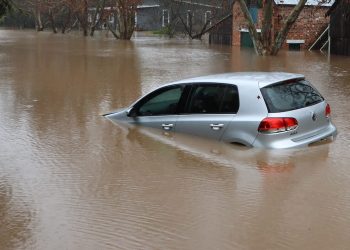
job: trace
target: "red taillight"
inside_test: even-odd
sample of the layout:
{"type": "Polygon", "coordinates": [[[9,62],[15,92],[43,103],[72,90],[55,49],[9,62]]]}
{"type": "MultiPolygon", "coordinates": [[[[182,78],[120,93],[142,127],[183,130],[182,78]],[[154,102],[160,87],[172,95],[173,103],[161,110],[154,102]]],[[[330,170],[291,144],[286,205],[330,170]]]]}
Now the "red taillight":
{"type": "Polygon", "coordinates": [[[268,117],[261,121],[261,122],[259,126],[258,131],[262,133],[276,133],[288,131],[293,130],[297,128],[298,124],[297,120],[294,118],[282,118],[272,117],[268,117]]]}
{"type": "Polygon", "coordinates": [[[325,110],[325,116],[328,118],[330,118],[331,114],[331,109],[329,104],[327,104],[325,110]]]}

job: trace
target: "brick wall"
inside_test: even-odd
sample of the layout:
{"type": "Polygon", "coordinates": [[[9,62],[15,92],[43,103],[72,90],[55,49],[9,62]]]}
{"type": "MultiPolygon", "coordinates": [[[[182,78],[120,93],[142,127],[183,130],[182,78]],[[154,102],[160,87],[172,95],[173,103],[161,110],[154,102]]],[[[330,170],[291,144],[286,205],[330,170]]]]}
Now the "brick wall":
{"type": "MultiPolygon", "coordinates": [[[[292,27],[288,35],[286,40],[305,40],[305,44],[301,46],[302,49],[306,49],[317,39],[318,35],[322,32],[329,22],[329,18],[325,18],[325,14],[329,7],[311,6],[306,6],[300,14],[296,22],[292,27]]],[[[232,46],[240,46],[240,29],[247,27],[243,14],[238,3],[233,5],[233,19],[232,46]]],[[[282,20],[291,12],[294,6],[280,5],[274,5],[273,22],[273,34],[277,34],[282,24],[282,20]]],[[[259,9],[259,21],[261,20],[262,10],[263,9],[259,9]]],[[[283,47],[285,48],[289,47],[285,40],[283,47]]],[[[256,28],[262,27],[260,21],[256,28]]]]}
{"type": "Polygon", "coordinates": [[[242,12],[239,4],[237,3],[236,2],[233,6],[233,11],[232,34],[232,45],[235,46],[240,46],[240,28],[247,25],[244,24],[246,23],[242,12]]]}

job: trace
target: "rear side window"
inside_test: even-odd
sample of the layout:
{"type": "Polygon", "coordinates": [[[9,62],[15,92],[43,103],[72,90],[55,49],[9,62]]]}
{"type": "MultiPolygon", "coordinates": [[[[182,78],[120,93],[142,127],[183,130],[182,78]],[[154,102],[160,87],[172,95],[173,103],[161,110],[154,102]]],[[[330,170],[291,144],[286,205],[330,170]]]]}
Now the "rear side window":
{"type": "Polygon", "coordinates": [[[188,104],[187,113],[197,114],[206,113],[216,114],[217,113],[237,113],[239,105],[238,92],[237,87],[233,85],[221,84],[199,84],[193,86],[191,93],[190,99],[188,104]]]}
{"type": "Polygon", "coordinates": [[[305,80],[293,80],[272,85],[262,88],[261,91],[265,100],[267,106],[270,113],[284,112],[303,108],[309,106],[314,105],[323,101],[323,97],[305,80]]]}

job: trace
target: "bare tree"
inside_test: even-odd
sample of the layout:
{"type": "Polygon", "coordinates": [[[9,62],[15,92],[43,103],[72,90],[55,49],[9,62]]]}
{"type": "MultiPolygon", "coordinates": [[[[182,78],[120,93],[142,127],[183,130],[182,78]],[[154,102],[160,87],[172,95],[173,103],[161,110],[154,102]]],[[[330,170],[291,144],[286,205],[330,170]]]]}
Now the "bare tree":
{"type": "Polygon", "coordinates": [[[104,20],[106,13],[106,7],[107,3],[110,4],[111,0],[65,0],[60,2],[64,3],[66,16],[63,27],[63,34],[73,19],[77,20],[73,22],[73,26],[78,22],[80,27],[83,31],[84,36],[89,36],[87,35],[93,36],[95,31],[100,24],[102,20],[104,20]]]}
{"type": "Polygon", "coordinates": [[[173,32],[182,32],[186,35],[192,39],[201,39],[203,35],[209,31],[219,23],[221,23],[223,18],[232,15],[231,0],[208,0],[204,1],[194,0],[164,0],[164,5],[170,12],[171,17],[168,25],[172,28],[173,32]]]}
{"type": "Polygon", "coordinates": [[[255,50],[258,55],[277,55],[292,26],[296,21],[299,15],[305,6],[307,0],[300,0],[290,13],[282,22],[283,23],[275,38],[272,37],[272,29],[273,7],[273,0],[266,0],[263,9],[263,14],[261,34],[258,33],[252,17],[249,11],[245,0],[238,0],[239,3],[244,16],[248,24],[248,28],[255,50]]]}
{"type": "Polygon", "coordinates": [[[116,20],[116,31],[108,22],[107,24],[109,29],[112,33],[117,39],[130,40],[134,31],[135,27],[135,16],[137,8],[137,5],[141,3],[143,1],[141,0],[116,0],[115,4],[111,9],[113,10],[113,14],[116,20]]]}
{"type": "Polygon", "coordinates": [[[62,22],[62,27],[61,32],[62,34],[66,33],[67,29],[69,29],[69,26],[74,26],[74,22],[73,24],[71,24],[73,17],[72,10],[68,8],[64,8],[62,12],[62,17],[63,15],[62,22]]]}
{"type": "Polygon", "coordinates": [[[53,31],[57,33],[57,29],[55,20],[56,12],[60,10],[61,4],[62,1],[54,0],[14,0],[15,3],[18,8],[19,9],[24,13],[33,17],[37,31],[43,31],[45,26],[50,21],[53,31]]]}
{"type": "Polygon", "coordinates": [[[18,7],[19,8],[25,13],[30,15],[33,16],[35,22],[36,30],[39,31],[43,31],[44,29],[43,11],[44,13],[45,11],[45,4],[43,0],[27,0],[23,1],[19,0],[16,0],[15,2],[18,7]]]}
{"type": "Polygon", "coordinates": [[[11,0],[0,0],[0,18],[2,17],[8,12],[12,10],[14,6],[14,2],[11,0]]]}
{"type": "Polygon", "coordinates": [[[142,1],[140,0],[117,0],[116,2],[116,6],[118,25],[119,37],[120,39],[129,40],[131,37],[134,31],[135,27],[135,15],[137,7],[137,5],[142,1]]]}
{"type": "Polygon", "coordinates": [[[67,4],[72,11],[73,9],[73,12],[75,16],[78,20],[81,28],[83,30],[83,34],[84,36],[88,36],[89,24],[89,12],[88,14],[89,5],[88,0],[66,0],[67,4]]]}
{"type": "Polygon", "coordinates": [[[45,4],[45,8],[42,8],[45,10],[45,14],[48,16],[48,20],[51,24],[52,30],[55,34],[56,33],[58,32],[56,18],[59,15],[63,12],[65,7],[64,2],[65,1],[50,0],[46,0],[45,4]]]}
{"type": "Polygon", "coordinates": [[[95,4],[94,11],[92,15],[91,25],[90,30],[90,36],[93,36],[96,29],[99,24],[100,26],[102,19],[103,21],[106,17],[105,18],[106,8],[106,0],[97,0],[95,4]]]}

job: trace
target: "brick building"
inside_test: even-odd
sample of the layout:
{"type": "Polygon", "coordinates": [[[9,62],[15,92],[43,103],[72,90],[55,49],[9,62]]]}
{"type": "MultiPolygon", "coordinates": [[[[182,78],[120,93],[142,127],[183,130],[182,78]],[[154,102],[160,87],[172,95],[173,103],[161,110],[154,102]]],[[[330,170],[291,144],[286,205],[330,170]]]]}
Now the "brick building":
{"type": "MultiPolygon", "coordinates": [[[[325,15],[332,3],[319,4],[319,1],[315,0],[309,0],[295,23],[292,27],[282,47],[296,50],[309,48],[319,36],[328,26],[329,22],[329,18],[326,18],[325,15]]],[[[233,4],[232,46],[252,47],[253,46],[242,11],[238,2],[233,4]]],[[[273,12],[272,31],[273,36],[277,34],[282,24],[282,20],[286,18],[298,2],[298,0],[274,0],[273,12]]],[[[262,9],[256,4],[249,3],[249,9],[257,26],[258,32],[260,32],[259,28],[261,27],[262,9]]]]}

